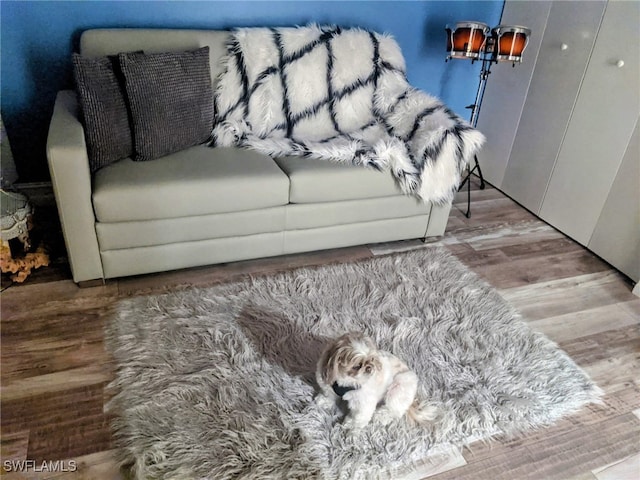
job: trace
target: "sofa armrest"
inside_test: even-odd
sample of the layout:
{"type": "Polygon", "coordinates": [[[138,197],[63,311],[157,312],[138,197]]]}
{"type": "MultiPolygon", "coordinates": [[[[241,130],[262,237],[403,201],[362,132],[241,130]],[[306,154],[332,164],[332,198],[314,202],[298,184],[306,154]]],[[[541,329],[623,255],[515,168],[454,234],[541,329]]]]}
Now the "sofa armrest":
{"type": "Polygon", "coordinates": [[[441,236],[444,235],[448,221],[450,212],[453,203],[449,202],[442,205],[432,205],[428,222],[427,229],[425,233],[425,237],[441,236]]]}
{"type": "Polygon", "coordinates": [[[75,283],[104,278],[95,226],[95,218],[92,203],[92,183],[83,128],[78,118],[78,106],[74,91],[61,91],[57,96],[48,134],[47,147],[47,156],[51,178],[73,277],[75,283]]]}

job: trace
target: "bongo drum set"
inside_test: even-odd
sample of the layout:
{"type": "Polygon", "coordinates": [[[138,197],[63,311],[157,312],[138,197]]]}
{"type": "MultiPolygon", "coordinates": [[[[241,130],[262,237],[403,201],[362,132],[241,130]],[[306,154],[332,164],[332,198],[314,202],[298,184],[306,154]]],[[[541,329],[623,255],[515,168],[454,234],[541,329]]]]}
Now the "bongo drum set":
{"type": "Polygon", "coordinates": [[[531,30],[525,27],[519,26],[500,25],[492,29],[487,24],[479,22],[466,21],[459,22],[453,27],[447,26],[447,50],[449,54],[447,58],[482,60],[493,62],[512,62],[514,66],[522,61],[522,54],[526,48],[531,30]]]}
{"type": "MultiPolygon", "coordinates": [[[[493,63],[506,62],[511,62],[513,67],[518,63],[522,63],[522,56],[528,44],[531,30],[522,26],[500,25],[492,29],[486,23],[471,21],[457,22],[453,27],[446,25],[447,39],[447,56],[445,61],[452,59],[469,59],[473,62],[477,60],[482,62],[479,85],[474,103],[465,108],[471,109],[471,116],[470,123],[475,128],[477,124],[480,108],[488,77],[493,63]]],[[[476,156],[474,156],[475,166],[468,168],[468,173],[459,186],[460,191],[467,182],[468,197],[466,217],[470,218],[470,175],[477,170],[480,181],[480,188],[484,189],[485,185],[482,173],[476,156]]]]}

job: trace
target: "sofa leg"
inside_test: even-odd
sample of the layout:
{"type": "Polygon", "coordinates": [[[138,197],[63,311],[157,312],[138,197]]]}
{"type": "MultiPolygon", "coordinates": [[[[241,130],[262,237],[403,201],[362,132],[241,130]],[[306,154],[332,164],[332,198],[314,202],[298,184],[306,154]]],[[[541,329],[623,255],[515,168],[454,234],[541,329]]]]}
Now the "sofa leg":
{"type": "Polygon", "coordinates": [[[435,243],[441,241],[444,237],[444,235],[429,235],[431,236],[421,237],[420,240],[423,243],[435,243]]]}
{"type": "Polygon", "coordinates": [[[77,283],[78,287],[83,288],[90,288],[99,286],[103,286],[106,283],[104,279],[92,279],[94,280],[81,281],[77,283]]]}

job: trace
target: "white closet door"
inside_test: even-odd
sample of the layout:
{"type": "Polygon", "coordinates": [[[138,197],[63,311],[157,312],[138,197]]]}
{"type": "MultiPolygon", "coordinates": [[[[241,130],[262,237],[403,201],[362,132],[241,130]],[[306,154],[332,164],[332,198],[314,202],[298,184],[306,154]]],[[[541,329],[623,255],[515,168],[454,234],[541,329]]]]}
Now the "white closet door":
{"type": "Polygon", "coordinates": [[[514,68],[511,63],[501,63],[494,65],[488,79],[479,117],[478,128],[487,137],[487,141],[480,152],[478,158],[484,178],[494,186],[500,187],[502,182],[509,157],[536,61],[552,2],[546,1],[506,1],[501,22],[507,25],[523,25],[531,29],[530,41],[523,55],[523,62],[514,68]]]}
{"type": "Polygon", "coordinates": [[[635,281],[640,281],[640,132],[640,118],[638,118],[634,132],[617,175],[615,179],[588,246],[592,250],[635,281]]]}
{"type": "Polygon", "coordinates": [[[558,1],[553,3],[538,56],[534,72],[501,188],[506,193],[534,213],[538,213],[550,178],[589,59],[602,18],[606,2],[581,1],[571,2],[558,1]]]}
{"type": "Polygon", "coordinates": [[[602,23],[576,104],[540,210],[540,217],[582,244],[587,246],[628,145],[640,110],[640,48],[639,35],[640,2],[610,1],[607,5],[602,23]]]}

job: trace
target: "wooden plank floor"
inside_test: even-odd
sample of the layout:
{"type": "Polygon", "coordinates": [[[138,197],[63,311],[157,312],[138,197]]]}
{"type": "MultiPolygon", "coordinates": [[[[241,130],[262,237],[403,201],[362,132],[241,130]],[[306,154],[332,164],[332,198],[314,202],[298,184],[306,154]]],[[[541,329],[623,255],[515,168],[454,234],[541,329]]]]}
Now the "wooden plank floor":
{"type": "Polygon", "coordinates": [[[471,219],[463,217],[464,196],[460,194],[450,216],[446,236],[427,245],[413,240],[244,262],[110,281],[99,287],[80,289],[72,282],[64,261],[35,274],[23,285],[14,285],[3,291],[1,301],[1,415],[2,477],[9,479],[120,479],[128,476],[115,465],[107,418],[103,412],[104,388],[112,377],[111,365],[103,347],[102,333],[110,307],[120,298],[190,285],[204,286],[232,280],[248,274],[263,274],[301,266],[356,260],[387,252],[443,245],[502,293],[534,327],[554,339],[605,391],[603,406],[592,406],[550,427],[521,437],[471,445],[469,449],[440,452],[425,460],[420,475],[411,478],[494,480],[504,479],[615,480],[640,479],[640,299],[631,294],[632,283],[603,261],[547,225],[491,187],[481,191],[474,185],[471,219]],[[18,461],[33,461],[29,470],[11,471],[18,461]]]}

